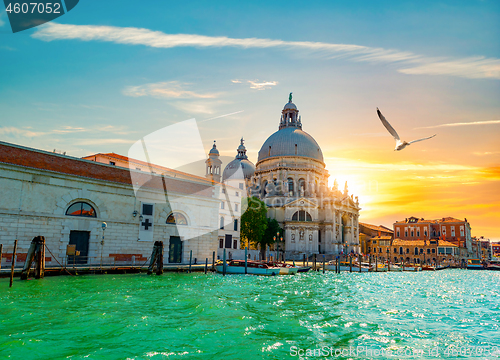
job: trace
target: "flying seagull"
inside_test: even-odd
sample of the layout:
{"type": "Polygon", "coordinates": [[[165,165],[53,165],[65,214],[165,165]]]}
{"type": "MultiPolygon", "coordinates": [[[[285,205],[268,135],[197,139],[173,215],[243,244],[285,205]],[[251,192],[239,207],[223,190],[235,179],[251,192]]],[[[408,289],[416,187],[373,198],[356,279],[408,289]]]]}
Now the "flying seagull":
{"type": "Polygon", "coordinates": [[[401,141],[399,136],[395,130],[386,119],[382,114],[378,108],[377,109],[377,113],[381,121],[386,128],[396,141],[396,146],[394,150],[397,151],[403,150],[405,147],[413,143],[425,140],[430,139],[436,136],[436,134],[432,135],[432,136],[407,142],[405,141],[401,141]]]}

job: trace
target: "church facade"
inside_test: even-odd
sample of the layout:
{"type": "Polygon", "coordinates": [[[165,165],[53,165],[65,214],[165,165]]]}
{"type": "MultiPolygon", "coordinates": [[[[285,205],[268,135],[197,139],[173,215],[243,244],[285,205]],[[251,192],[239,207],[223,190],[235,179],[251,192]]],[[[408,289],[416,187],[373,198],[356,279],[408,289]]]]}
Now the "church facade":
{"type": "Polygon", "coordinates": [[[268,217],[276,219],[285,232],[284,247],[288,256],[306,253],[333,254],[359,252],[359,205],[358,198],[348,194],[347,182],[343,191],[339,190],[336,180],[332,188],[328,186],[329,173],[326,169],[321,149],[312,136],[302,130],[302,120],[290,94],[289,102],[283,108],[277,131],[266,140],[259,151],[255,171],[249,182],[249,195],[259,197],[268,206],[268,217]]]}

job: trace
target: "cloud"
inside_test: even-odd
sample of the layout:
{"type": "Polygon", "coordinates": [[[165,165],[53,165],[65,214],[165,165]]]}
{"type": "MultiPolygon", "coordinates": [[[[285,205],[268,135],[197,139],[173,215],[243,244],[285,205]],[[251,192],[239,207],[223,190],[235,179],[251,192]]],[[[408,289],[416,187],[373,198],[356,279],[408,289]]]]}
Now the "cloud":
{"type": "Polygon", "coordinates": [[[432,128],[449,127],[464,126],[483,125],[500,124],[500,120],[488,120],[490,121],[485,121],[465,122],[455,123],[441,124],[433,126],[414,128],[417,129],[428,129],[432,128]]]}
{"type": "Polygon", "coordinates": [[[29,137],[29,138],[41,136],[48,134],[47,132],[39,132],[30,130],[25,128],[9,127],[1,127],[0,130],[0,135],[29,137]]]}
{"type": "Polygon", "coordinates": [[[182,84],[176,81],[152,83],[137,86],[128,86],[123,91],[123,95],[134,97],[151,96],[157,98],[174,98],[181,99],[194,98],[203,99],[216,98],[219,94],[211,93],[203,94],[188,90],[184,90],[183,87],[188,84],[182,84]]]}
{"type": "Polygon", "coordinates": [[[79,139],[73,144],[80,145],[96,145],[117,144],[131,144],[135,142],[136,142],[136,140],[132,140],[116,138],[99,139],[93,138],[90,138],[86,139],[79,139]]]}
{"type": "Polygon", "coordinates": [[[275,81],[268,81],[260,82],[248,80],[248,84],[249,82],[251,86],[250,87],[251,89],[262,90],[268,89],[272,86],[275,86],[279,83],[275,81]]]}
{"type": "Polygon", "coordinates": [[[242,81],[235,79],[230,81],[233,83],[242,83],[242,81]]]}
{"type": "Polygon", "coordinates": [[[404,51],[389,49],[368,47],[360,45],[302,41],[288,41],[258,38],[231,38],[223,36],[210,36],[186,34],[169,34],[142,28],[84,25],[70,25],[51,22],[37,29],[31,36],[44,41],[63,40],[75,39],[85,41],[106,41],[121,44],[148,46],[158,48],[191,47],[208,48],[233,47],[246,49],[255,48],[280,48],[306,51],[331,58],[343,58],[358,62],[369,62],[392,63],[399,67],[399,72],[406,74],[448,75],[474,79],[481,78],[487,78],[500,79],[500,59],[495,58],[475,57],[456,59],[433,58],[404,51]]]}

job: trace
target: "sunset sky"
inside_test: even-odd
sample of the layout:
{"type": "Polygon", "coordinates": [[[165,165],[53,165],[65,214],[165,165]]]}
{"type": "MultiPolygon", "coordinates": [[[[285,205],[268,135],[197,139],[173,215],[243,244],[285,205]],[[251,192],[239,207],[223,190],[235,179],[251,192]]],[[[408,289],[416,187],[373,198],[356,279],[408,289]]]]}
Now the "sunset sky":
{"type": "Polygon", "coordinates": [[[5,11],[0,11],[0,140],[52,151],[56,149],[78,157],[100,152],[127,154],[130,145],[153,131],[195,117],[207,153],[215,139],[222,155],[233,157],[243,135],[250,160],[256,163],[258,151],[268,136],[277,130],[280,115],[291,91],[302,118],[303,130],[312,135],[321,146],[332,181],[337,178],[342,189],[347,179],[350,191],[359,197],[362,222],[387,225],[411,216],[430,219],[450,216],[469,220],[473,235],[500,240],[500,1],[406,1],[222,2],[98,1],[81,1],[70,13],[40,27],[12,34],[5,11]],[[433,139],[414,144],[399,152],[394,151],[395,142],[376,116],[377,106],[405,141],[437,134],[433,139]]]}

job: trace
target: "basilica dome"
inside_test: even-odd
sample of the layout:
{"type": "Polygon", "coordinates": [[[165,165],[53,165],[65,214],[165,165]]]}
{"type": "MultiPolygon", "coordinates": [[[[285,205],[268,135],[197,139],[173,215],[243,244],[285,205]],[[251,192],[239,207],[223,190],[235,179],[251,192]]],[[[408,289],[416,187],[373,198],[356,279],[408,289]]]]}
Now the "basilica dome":
{"type": "Polygon", "coordinates": [[[278,131],[273,134],[265,141],[258,154],[258,163],[266,159],[275,157],[286,156],[303,157],[313,159],[323,163],[323,154],[318,144],[312,136],[302,130],[301,117],[298,115],[299,111],[296,106],[292,101],[292,94],[290,93],[289,101],[283,108],[278,131]]]}
{"type": "Polygon", "coordinates": [[[323,162],[323,155],[319,146],[312,136],[297,127],[285,127],[272,134],[264,143],[259,152],[258,157],[258,162],[268,158],[283,156],[295,156],[311,158],[323,162]]]}

